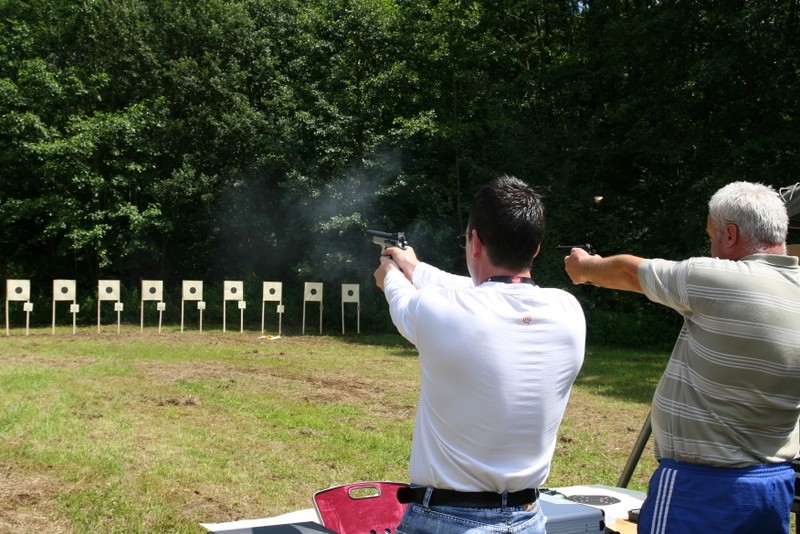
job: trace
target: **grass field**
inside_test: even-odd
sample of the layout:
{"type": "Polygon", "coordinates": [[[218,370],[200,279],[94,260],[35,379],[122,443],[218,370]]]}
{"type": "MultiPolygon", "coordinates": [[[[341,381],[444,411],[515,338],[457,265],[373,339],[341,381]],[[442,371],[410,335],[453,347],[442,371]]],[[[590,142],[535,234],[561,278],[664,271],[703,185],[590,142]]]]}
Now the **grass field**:
{"type": "MultiPolygon", "coordinates": [[[[420,371],[415,349],[396,336],[290,336],[268,340],[257,333],[149,331],[124,326],[122,333],[60,329],[52,336],[49,328],[14,332],[0,343],[0,533],[53,532],[57,533],[116,532],[203,533],[198,523],[263,517],[309,507],[314,490],[357,480],[405,480],[420,371]]],[[[647,413],[650,397],[667,358],[666,353],[591,348],[569,403],[548,485],[616,484],[647,413]]],[[[629,487],[642,490],[655,464],[648,444],[629,487]]]]}

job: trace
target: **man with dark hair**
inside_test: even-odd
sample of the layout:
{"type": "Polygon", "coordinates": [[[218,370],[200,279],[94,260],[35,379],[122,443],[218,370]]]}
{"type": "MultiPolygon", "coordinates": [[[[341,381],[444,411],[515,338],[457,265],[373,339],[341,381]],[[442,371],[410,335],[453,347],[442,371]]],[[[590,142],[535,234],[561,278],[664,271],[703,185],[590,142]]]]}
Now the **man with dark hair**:
{"type": "Polygon", "coordinates": [[[404,534],[431,532],[449,533],[490,531],[494,533],[543,534],[545,519],[537,503],[538,491],[548,476],[558,430],[573,383],[583,362],[585,345],[585,317],[576,299],[564,291],[539,287],[531,279],[531,265],[540,248],[544,232],[544,210],[540,196],[523,181],[505,175],[484,186],[475,196],[466,233],[457,237],[465,252],[469,277],[451,275],[418,260],[412,248],[387,248],[375,273],[376,285],[384,290],[393,321],[402,335],[417,347],[423,372],[410,461],[410,488],[398,496],[410,505],[397,531],[404,534]]]}
{"type": "Polygon", "coordinates": [[[565,269],[575,284],[590,283],[601,287],[637,292],[684,315],[684,325],[652,401],[651,418],[659,466],[652,478],[639,518],[638,532],[666,534],[705,533],[788,533],[794,474],[789,462],[799,453],[800,381],[800,275],[797,257],[786,256],[787,211],[775,189],[759,184],[738,181],[721,188],[709,201],[707,228],[712,258],[693,258],[679,262],[620,255],[603,258],[574,248],[565,259],[565,269]]]}

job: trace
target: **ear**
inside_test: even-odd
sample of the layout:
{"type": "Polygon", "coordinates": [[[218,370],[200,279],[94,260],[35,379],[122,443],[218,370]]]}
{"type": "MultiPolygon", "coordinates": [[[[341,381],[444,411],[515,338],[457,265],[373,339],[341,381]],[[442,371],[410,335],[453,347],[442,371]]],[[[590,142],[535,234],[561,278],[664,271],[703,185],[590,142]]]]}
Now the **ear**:
{"type": "Polygon", "coordinates": [[[476,258],[479,254],[483,254],[485,247],[478,233],[475,229],[471,230],[472,237],[472,241],[471,245],[472,249],[472,256],[476,258]]]}
{"type": "Polygon", "coordinates": [[[729,249],[733,248],[739,244],[740,238],[739,230],[737,225],[732,223],[728,223],[725,227],[723,234],[722,245],[724,248],[729,249]]]}
{"type": "Polygon", "coordinates": [[[533,258],[537,257],[540,252],[541,248],[541,243],[537,248],[533,255],[533,258]]]}

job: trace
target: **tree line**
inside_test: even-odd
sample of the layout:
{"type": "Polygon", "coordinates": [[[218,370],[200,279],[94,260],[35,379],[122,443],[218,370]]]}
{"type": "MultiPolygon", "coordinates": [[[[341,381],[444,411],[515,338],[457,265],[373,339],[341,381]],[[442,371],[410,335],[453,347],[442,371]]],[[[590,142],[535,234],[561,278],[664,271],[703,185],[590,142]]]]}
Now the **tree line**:
{"type": "Polygon", "coordinates": [[[460,273],[465,267],[454,237],[463,231],[474,191],[499,173],[520,176],[542,192],[549,212],[546,243],[533,271],[540,284],[570,288],[611,331],[617,314],[644,320],[655,312],[639,299],[570,287],[554,245],[589,241],[603,254],[625,251],[647,256],[681,258],[705,252],[704,222],[707,198],[721,185],[740,178],[781,186],[798,181],[799,0],[747,1],[383,0],[3,0],[0,11],[0,268],[4,278],[30,278],[49,296],[51,279],[72,277],[86,286],[115,277],[134,289],[141,279],[157,279],[177,288],[181,279],[349,283],[370,284],[378,250],[363,234],[367,228],[406,232],[422,259],[460,273]]]}

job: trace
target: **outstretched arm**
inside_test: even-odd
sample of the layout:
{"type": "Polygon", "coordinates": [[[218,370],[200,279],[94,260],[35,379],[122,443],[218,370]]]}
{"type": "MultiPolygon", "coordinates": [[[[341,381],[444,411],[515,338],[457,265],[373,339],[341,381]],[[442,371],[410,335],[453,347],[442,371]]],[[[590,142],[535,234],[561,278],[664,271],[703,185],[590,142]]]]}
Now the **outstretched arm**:
{"type": "Polygon", "coordinates": [[[564,261],[565,269],[574,284],[591,284],[606,288],[634,292],[643,293],[638,274],[638,267],[644,259],[630,255],[617,255],[605,258],[598,255],[590,255],[584,250],[577,248],[573,248],[569,256],[565,257],[564,261]]]}

